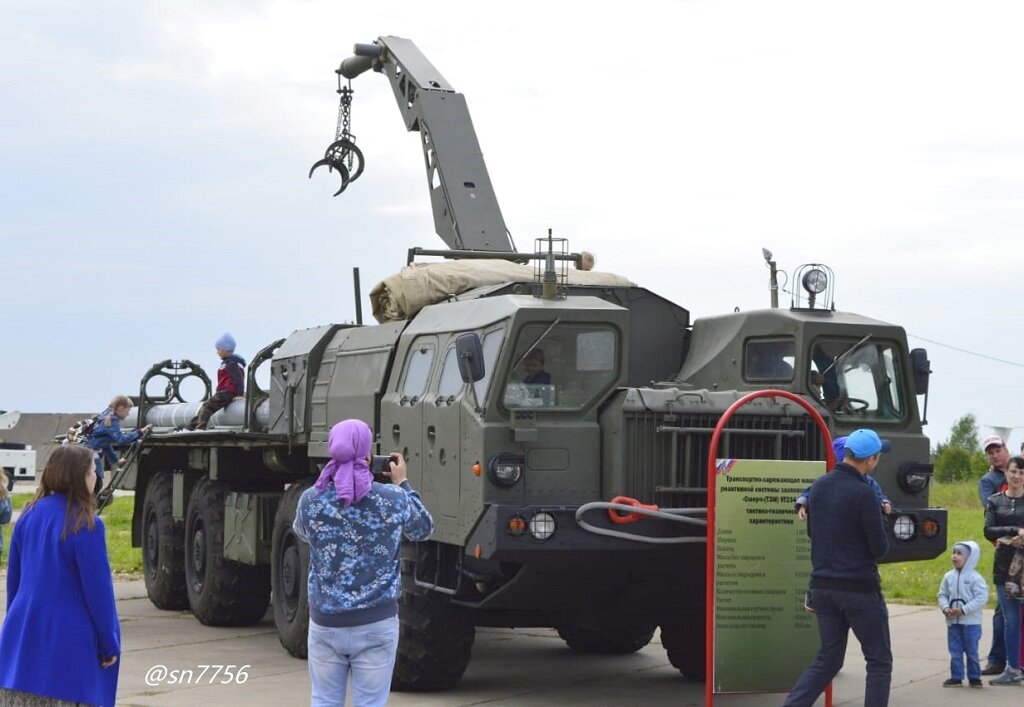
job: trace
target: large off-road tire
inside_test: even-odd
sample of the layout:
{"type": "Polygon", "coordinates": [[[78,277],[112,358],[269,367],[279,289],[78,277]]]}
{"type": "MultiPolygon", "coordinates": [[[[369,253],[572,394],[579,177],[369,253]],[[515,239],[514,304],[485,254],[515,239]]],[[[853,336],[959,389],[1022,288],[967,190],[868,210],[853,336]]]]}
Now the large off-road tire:
{"type": "Polygon", "coordinates": [[[196,484],[189,501],[185,526],[186,557],[185,572],[189,603],[196,618],[203,624],[218,626],[234,626],[249,625],[259,622],[267,611],[270,595],[270,574],[267,567],[256,567],[227,560],[223,557],[224,537],[225,488],[221,483],[204,478],[196,484]]]}
{"type": "Polygon", "coordinates": [[[652,640],[655,628],[652,624],[647,626],[613,627],[564,626],[557,627],[558,634],[571,649],[584,653],[613,655],[633,653],[642,649],[652,640]]]}
{"type": "Polygon", "coordinates": [[[706,662],[705,635],[703,624],[695,623],[691,624],[661,625],[661,640],[670,662],[686,679],[694,681],[703,681],[705,677],[706,662]]]}
{"type": "MultiPolygon", "coordinates": [[[[418,590],[413,583],[416,561],[416,543],[403,543],[402,556],[402,595],[399,607],[400,633],[396,662],[392,678],[392,689],[396,691],[426,692],[450,689],[458,683],[469,663],[475,632],[473,617],[469,610],[452,604],[449,596],[440,592],[418,590]]],[[[430,568],[421,569],[421,576],[431,576],[430,568]]]]}
{"type": "Polygon", "coordinates": [[[172,476],[170,472],[162,471],[153,476],[146,488],[142,511],[142,552],[145,584],[149,598],[157,608],[167,610],[181,610],[190,607],[185,579],[184,522],[174,520],[172,513],[172,476]]]}
{"type": "Polygon", "coordinates": [[[282,497],[275,516],[272,540],[271,574],[273,615],[281,644],[293,657],[306,658],[309,620],[308,591],[309,546],[297,538],[292,529],[299,498],[310,485],[297,483],[291,485],[282,497]]]}

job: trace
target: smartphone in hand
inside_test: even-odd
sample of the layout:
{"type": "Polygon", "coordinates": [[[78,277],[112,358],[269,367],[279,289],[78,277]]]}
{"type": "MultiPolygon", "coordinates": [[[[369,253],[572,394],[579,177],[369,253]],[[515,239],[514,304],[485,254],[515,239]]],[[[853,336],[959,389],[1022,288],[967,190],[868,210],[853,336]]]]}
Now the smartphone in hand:
{"type": "Polygon", "coordinates": [[[390,476],[384,474],[391,471],[390,465],[392,461],[397,462],[397,458],[393,455],[372,455],[370,465],[371,472],[374,476],[375,480],[382,483],[390,483],[390,476]]]}

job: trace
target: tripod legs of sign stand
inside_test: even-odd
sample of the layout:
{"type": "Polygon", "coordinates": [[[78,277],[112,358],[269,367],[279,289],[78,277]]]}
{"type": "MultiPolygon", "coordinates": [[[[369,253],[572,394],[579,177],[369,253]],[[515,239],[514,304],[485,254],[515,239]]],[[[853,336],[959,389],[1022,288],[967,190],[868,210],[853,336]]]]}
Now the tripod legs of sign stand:
{"type": "MultiPolygon", "coordinates": [[[[705,706],[710,707],[714,704],[716,663],[714,651],[715,646],[716,552],[716,513],[717,457],[719,445],[725,426],[735,412],[757,398],[784,398],[802,407],[815,422],[825,442],[827,468],[831,469],[834,463],[834,456],[831,444],[831,435],[823,418],[809,403],[799,396],[787,391],[769,389],[750,393],[739,399],[725,411],[715,428],[710,441],[707,474],[707,528],[706,561],[706,622],[705,645],[706,664],[705,685],[705,706]]],[[[825,707],[832,707],[832,686],[830,682],[825,691],[825,707]]]]}

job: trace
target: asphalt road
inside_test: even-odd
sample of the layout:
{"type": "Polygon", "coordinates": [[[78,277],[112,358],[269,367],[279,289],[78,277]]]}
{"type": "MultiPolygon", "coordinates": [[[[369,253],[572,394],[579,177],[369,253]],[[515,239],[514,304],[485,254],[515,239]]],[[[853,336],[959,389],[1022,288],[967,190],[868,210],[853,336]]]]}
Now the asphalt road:
{"type": "MultiPolygon", "coordinates": [[[[122,626],[123,650],[118,696],[118,705],[308,705],[309,685],[305,662],[292,658],[280,647],[270,614],[258,626],[243,628],[215,628],[202,626],[187,612],[164,612],[151,606],[140,579],[115,583],[122,626]],[[223,669],[215,676],[216,666],[233,666],[230,679],[223,669]],[[171,671],[193,671],[175,678],[171,671]]],[[[491,706],[610,705],[703,705],[703,684],[684,681],[668,662],[657,636],[647,648],[628,656],[584,656],[569,650],[553,631],[538,629],[479,629],[472,660],[461,684],[451,692],[428,694],[393,694],[390,705],[487,705],[491,706]]],[[[891,605],[895,665],[891,704],[897,707],[936,707],[967,704],[1021,706],[1024,702],[1024,688],[942,689],[941,682],[949,675],[944,625],[937,609],[891,605]]],[[[861,705],[864,669],[856,642],[852,638],[846,666],[835,681],[835,705],[861,705]]],[[[782,704],[783,695],[717,695],[716,704],[745,707],[782,704]]]]}
{"type": "MultiPolygon", "coordinates": [[[[309,684],[305,661],[291,658],[279,644],[270,613],[259,625],[245,628],[217,628],[201,626],[188,612],[159,611],[148,600],[142,580],[115,582],[123,645],[118,695],[118,705],[244,705],[248,707],[309,704],[309,684]]],[[[640,652],[625,656],[580,655],[568,649],[554,631],[542,629],[484,629],[478,629],[471,662],[461,683],[453,691],[432,694],[394,693],[389,705],[525,706],[576,705],[704,705],[704,684],[685,681],[669,663],[657,636],[640,652]]],[[[944,621],[936,608],[890,605],[890,622],[895,660],[891,705],[895,707],[938,707],[967,704],[1015,707],[1024,706],[1024,687],[985,687],[981,690],[941,688],[949,670],[944,621]]],[[[846,664],[834,683],[834,705],[862,705],[864,666],[857,642],[851,637],[846,664]]],[[[731,707],[758,707],[782,704],[784,694],[717,695],[714,703],[731,707]]],[[[986,611],[982,651],[988,650],[991,612],[986,611]]],[[[0,613],[6,606],[6,581],[0,581],[0,613]]],[[[19,482],[17,492],[34,490],[35,483],[19,482]]]]}

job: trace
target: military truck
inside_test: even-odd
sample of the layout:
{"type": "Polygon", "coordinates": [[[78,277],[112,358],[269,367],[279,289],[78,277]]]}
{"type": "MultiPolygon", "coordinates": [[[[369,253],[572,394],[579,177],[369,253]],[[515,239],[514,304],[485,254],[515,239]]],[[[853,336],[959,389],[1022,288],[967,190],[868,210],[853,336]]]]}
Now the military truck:
{"type": "MultiPolygon", "coordinates": [[[[932,558],[945,550],[946,511],[929,507],[929,447],[918,408],[918,395],[926,395],[929,371],[925,351],[909,351],[902,327],[833,309],[830,271],[822,265],[805,267],[792,306],[690,319],[689,311],[645,288],[617,280],[603,282],[567,267],[578,257],[555,238],[539,238],[533,253],[517,253],[505,228],[465,103],[410,41],[387,36],[357,48],[337,72],[349,80],[372,68],[389,80],[408,129],[420,132],[437,232],[457,266],[472,270],[503,259],[526,273],[452,289],[395,319],[370,326],[330,324],[294,332],[260,351],[249,366],[245,398],[217,413],[205,431],[181,430],[200,402],[186,402],[181,384],[197,377],[210,394],[210,378],[191,361],[162,361],[143,376],[136,417],[156,428],[114,483],[136,491],[132,540],[142,550],[148,596],[160,609],[189,609],[209,626],[260,622],[270,604],[282,646],[300,658],[306,651],[308,549],[291,531],[297,501],[328,459],[327,436],[333,423],[359,417],[377,431],[376,453],[403,452],[410,477],[437,521],[431,539],[403,545],[399,652],[393,680],[396,689],[433,690],[454,687],[469,662],[475,627],[552,627],[576,651],[616,654],[642,649],[658,627],[670,660],[687,678],[703,678],[704,580],[708,457],[825,460],[825,444],[805,411],[783,399],[759,398],[730,419],[721,449],[709,450],[711,432],[724,410],[750,390],[783,389],[803,396],[821,411],[836,436],[869,424],[894,442],[876,474],[897,509],[889,518],[893,560],[932,558]],[[633,503],[658,506],[637,521],[633,503]]],[[[344,188],[362,168],[362,155],[344,135],[326,163],[341,174],[344,188]]],[[[450,265],[414,263],[409,272],[450,265]]]]}

